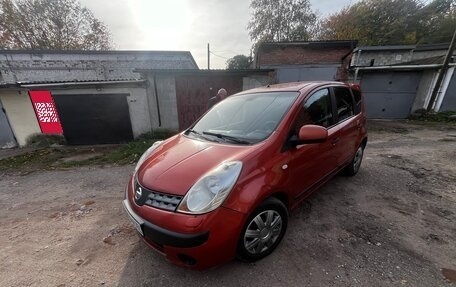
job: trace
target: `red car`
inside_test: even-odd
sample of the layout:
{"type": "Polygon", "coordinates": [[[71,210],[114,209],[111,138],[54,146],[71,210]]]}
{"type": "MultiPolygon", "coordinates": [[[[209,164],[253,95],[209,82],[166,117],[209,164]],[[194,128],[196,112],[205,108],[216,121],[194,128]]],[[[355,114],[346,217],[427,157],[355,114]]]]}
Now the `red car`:
{"type": "Polygon", "coordinates": [[[359,170],[367,140],[365,108],[359,87],[337,82],[303,82],[269,86],[240,93],[229,97],[217,104],[187,130],[164,141],[154,143],[139,160],[126,188],[126,197],[123,204],[134,225],[146,243],[166,256],[172,263],[189,268],[204,269],[223,263],[236,257],[244,261],[255,261],[269,255],[281,241],[287,228],[289,212],[332,177],[342,171],[348,175],[355,175],[359,170]]]}

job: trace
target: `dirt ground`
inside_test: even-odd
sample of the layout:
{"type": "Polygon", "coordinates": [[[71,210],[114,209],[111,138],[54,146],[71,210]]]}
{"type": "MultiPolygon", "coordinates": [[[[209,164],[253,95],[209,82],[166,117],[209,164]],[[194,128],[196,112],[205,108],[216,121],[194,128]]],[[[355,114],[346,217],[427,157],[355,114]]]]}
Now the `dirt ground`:
{"type": "Polygon", "coordinates": [[[171,265],[162,256],[145,246],[131,227],[121,205],[125,183],[134,166],[108,167],[88,167],[63,170],[34,172],[26,175],[0,174],[0,286],[233,286],[456,286],[442,275],[442,269],[456,270],[456,127],[438,128],[401,122],[372,122],[370,136],[362,167],[358,175],[353,178],[338,176],[313,195],[291,217],[288,230],[280,246],[272,255],[254,264],[248,264],[235,261],[208,271],[200,272],[187,270],[171,265]]]}

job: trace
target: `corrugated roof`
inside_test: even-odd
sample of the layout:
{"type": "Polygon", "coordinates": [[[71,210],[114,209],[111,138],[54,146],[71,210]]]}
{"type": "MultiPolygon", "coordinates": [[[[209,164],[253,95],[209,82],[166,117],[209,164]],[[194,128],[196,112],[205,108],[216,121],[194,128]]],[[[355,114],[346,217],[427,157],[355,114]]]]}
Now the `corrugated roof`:
{"type": "Polygon", "coordinates": [[[193,74],[197,75],[214,74],[250,74],[267,73],[275,71],[274,69],[235,69],[231,70],[221,69],[209,69],[211,70],[203,69],[196,70],[194,69],[178,69],[180,70],[174,69],[135,69],[134,72],[141,73],[145,73],[178,74],[193,74]]]}
{"type": "Polygon", "coordinates": [[[140,84],[145,83],[145,80],[137,79],[119,79],[115,80],[112,79],[108,80],[88,80],[66,81],[27,81],[17,82],[16,87],[23,87],[27,88],[34,87],[59,87],[66,86],[64,87],[73,86],[82,86],[93,85],[116,84],[140,84]]]}
{"type": "Polygon", "coordinates": [[[46,84],[65,83],[84,83],[103,82],[107,82],[105,83],[114,82],[126,81],[135,82],[135,81],[140,82],[144,80],[138,79],[91,79],[89,80],[69,80],[49,81],[19,81],[16,83],[20,85],[31,84],[46,84]]]}
{"type": "Polygon", "coordinates": [[[353,51],[356,52],[360,50],[363,51],[376,51],[395,50],[412,50],[416,48],[416,46],[414,45],[388,45],[384,46],[364,46],[358,47],[353,51]]]}
{"type": "Polygon", "coordinates": [[[416,65],[426,65],[439,64],[443,64],[445,57],[445,56],[441,55],[443,56],[438,56],[421,59],[414,60],[407,62],[400,63],[392,65],[393,66],[397,66],[416,65]]]}
{"type": "Polygon", "coordinates": [[[13,53],[22,54],[180,54],[191,55],[190,51],[175,51],[153,50],[47,50],[25,49],[20,49],[16,50],[12,49],[0,49],[0,54],[15,54],[13,53]]]}
{"type": "Polygon", "coordinates": [[[442,50],[448,50],[450,43],[439,43],[437,44],[430,44],[418,45],[415,50],[416,51],[425,51],[442,50]]]}
{"type": "Polygon", "coordinates": [[[358,47],[353,51],[356,52],[360,50],[365,51],[383,51],[388,50],[392,51],[403,50],[424,51],[443,50],[447,50],[449,47],[449,43],[439,43],[438,44],[434,44],[412,45],[395,45],[373,46],[364,46],[358,47]]]}
{"type": "Polygon", "coordinates": [[[152,50],[38,50],[30,49],[26,50],[24,49],[16,50],[4,49],[0,49],[0,54],[28,54],[37,55],[52,54],[56,55],[61,54],[66,54],[97,55],[153,55],[181,55],[189,58],[189,59],[196,68],[198,68],[198,66],[192,55],[189,51],[174,51],[152,50]]]}

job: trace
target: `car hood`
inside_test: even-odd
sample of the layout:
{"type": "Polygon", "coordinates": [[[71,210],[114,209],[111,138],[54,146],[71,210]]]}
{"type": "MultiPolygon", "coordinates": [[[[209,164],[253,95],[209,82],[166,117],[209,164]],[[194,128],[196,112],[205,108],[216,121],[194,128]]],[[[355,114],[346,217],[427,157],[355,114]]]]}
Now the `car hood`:
{"type": "Polygon", "coordinates": [[[184,195],[199,178],[225,161],[240,160],[258,146],[231,145],[208,142],[189,138],[181,134],[159,146],[146,160],[138,170],[137,175],[140,184],[149,189],[165,193],[179,195],[184,195]]]}

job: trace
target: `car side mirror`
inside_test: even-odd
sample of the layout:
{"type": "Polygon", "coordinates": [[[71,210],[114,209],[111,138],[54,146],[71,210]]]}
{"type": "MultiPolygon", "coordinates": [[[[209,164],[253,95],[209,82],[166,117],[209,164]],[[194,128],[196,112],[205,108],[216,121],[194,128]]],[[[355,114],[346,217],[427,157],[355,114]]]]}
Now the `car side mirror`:
{"type": "Polygon", "coordinates": [[[309,144],[316,143],[321,143],[326,141],[328,137],[328,133],[327,129],[321,126],[313,125],[305,125],[300,128],[299,132],[298,137],[292,140],[293,145],[309,144]]]}

